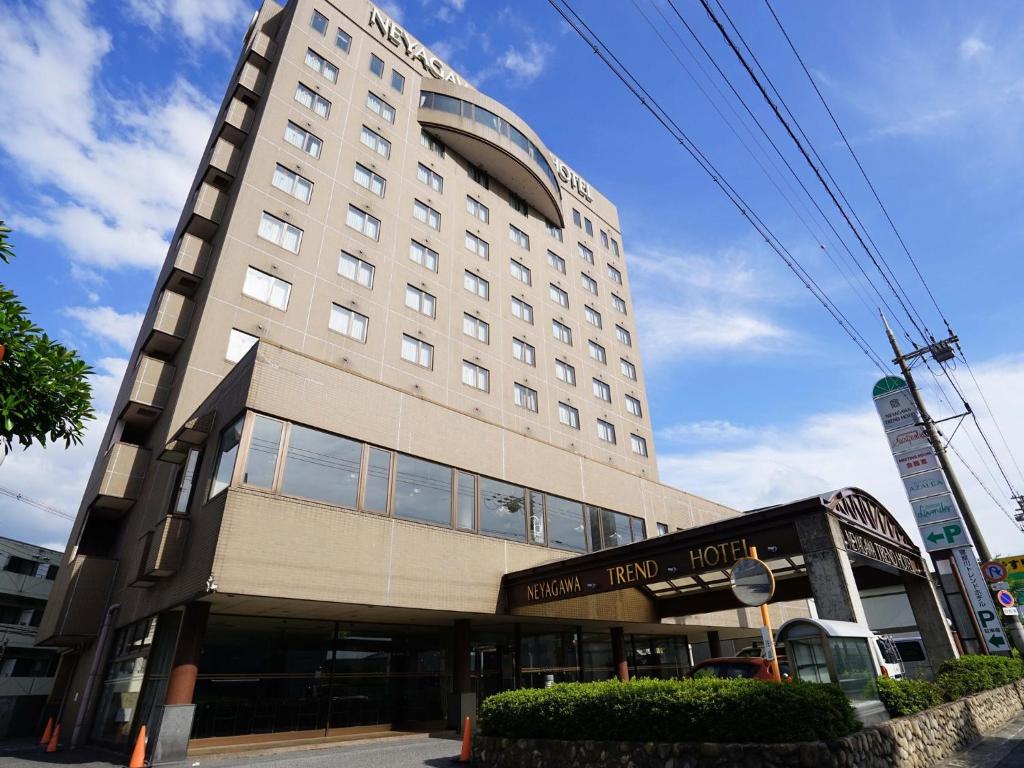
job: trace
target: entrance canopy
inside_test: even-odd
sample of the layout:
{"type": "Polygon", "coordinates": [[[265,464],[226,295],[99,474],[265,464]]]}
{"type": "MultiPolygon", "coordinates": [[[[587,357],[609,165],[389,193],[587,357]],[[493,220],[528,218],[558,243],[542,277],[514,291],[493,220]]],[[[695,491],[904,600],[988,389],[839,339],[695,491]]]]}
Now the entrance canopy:
{"type": "Polygon", "coordinates": [[[847,596],[859,588],[928,580],[920,551],[890,512],[872,496],[858,488],[847,488],[782,505],[763,508],[707,525],[507,574],[502,581],[506,608],[513,613],[538,605],[626,589],[638,590],[653,602],[657,618],[676,617],[742,607],[729,589],[729,569],[753,545],[776,577],[775,602],[815,597],[820,614],[832,604],[839,613],[830,619],[859,621],[859,598],[854,606],[847,596]]]}

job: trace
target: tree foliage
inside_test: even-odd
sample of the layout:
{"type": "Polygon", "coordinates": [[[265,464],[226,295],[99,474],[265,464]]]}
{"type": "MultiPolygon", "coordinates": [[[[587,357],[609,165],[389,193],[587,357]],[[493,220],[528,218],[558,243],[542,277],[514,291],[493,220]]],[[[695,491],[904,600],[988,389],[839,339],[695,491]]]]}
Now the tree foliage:
{"type": "MultiPolygon", "coordinates": [[[[86,421],[94,419],[88,375],[93,372],[76,352],[55,341],[29,319],[27,310],[15,294],[0,282],[0,342],[5,348],[3,358],[0,362],[0,443],[6,452],[15,441],[26,448],[35,442],[42,444],[64,440],[65,447],[81,443],[86,421]]],[[[8,264],[14,253],[8,238],[10,231],[0,219],[0,261],[8,264]]]]}

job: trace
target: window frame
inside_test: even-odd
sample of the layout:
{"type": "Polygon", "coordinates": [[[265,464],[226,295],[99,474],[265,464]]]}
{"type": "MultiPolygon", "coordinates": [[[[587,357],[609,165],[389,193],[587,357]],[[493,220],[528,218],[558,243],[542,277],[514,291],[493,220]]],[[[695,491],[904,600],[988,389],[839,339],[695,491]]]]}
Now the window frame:
{"type": "Polygon", "coordinates": [[[407,333],[403,333],[400,349],[400,359],[404,361],[425,369],[430,370],[434,370],[434,360],[435,348],[432,344],[407,333]],[[410,341],[415,345],[416,351],[416,359],[412,360],[405,356],[406,340],[410,341]],[[429,364],[425,365],[419,360],[420,356],[424,349],[429,350],[429,364]]]}
{"type": "MultiPolygon", "coordinates": [[[[328,320],[328,330],[341,336],[350,339],[359,343],[365,344],[368,337],[369,317],[350,308],[332,301],[330,314],[328,320]],[[343,313],[348,313],[363,319],[363,332],[361,337],[339,329],[332,326],[332,321],[335,315],[336,309],[343,313]]],[[[353,326],[351,316],[348,322],[350,331],[353,326]]]]}

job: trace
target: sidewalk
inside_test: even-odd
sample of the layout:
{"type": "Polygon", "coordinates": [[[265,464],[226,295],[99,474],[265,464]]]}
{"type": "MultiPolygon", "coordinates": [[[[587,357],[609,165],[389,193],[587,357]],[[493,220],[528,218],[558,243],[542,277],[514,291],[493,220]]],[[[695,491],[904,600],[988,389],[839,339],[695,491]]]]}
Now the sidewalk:
{"type": "Polygon", "coordinates": [[[1021,768],[1024,764],[1024,714],[1021,714],[996,731],[985,737],[974,746],[935,764],[932,768],[1021,768]]]}

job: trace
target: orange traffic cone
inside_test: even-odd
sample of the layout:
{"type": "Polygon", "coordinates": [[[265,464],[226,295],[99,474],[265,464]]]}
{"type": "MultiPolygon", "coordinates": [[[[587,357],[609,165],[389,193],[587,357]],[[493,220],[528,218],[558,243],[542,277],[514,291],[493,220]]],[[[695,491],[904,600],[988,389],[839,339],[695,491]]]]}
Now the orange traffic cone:
{"type": "Polygon", "coordinates": [[[50,739],[46,747],[45,753],[53,753],[57,751],[58,747],[60,731],[61,725],[58,723],[54,728],[50,739]]]}
{"type": "Polygon", "coordinates": [[[458,763],[469,763],[471,760],[471,730],[470,717],[466,716],[464,724],[461,752],[458,763]]]}
{"type": "Polygon", "coordinates": [[[141,725],[139,733],[127,768],[144,768],[145,764],[146,732],[146,725],[141,725]]]}
{"type": "Polygon", "coordinates": [[[53,725],[53,719],[51,716],[47,721],[46,725],[39,744],[42,746],[46,746],[50,740],[52,735],[53,725]]]}

